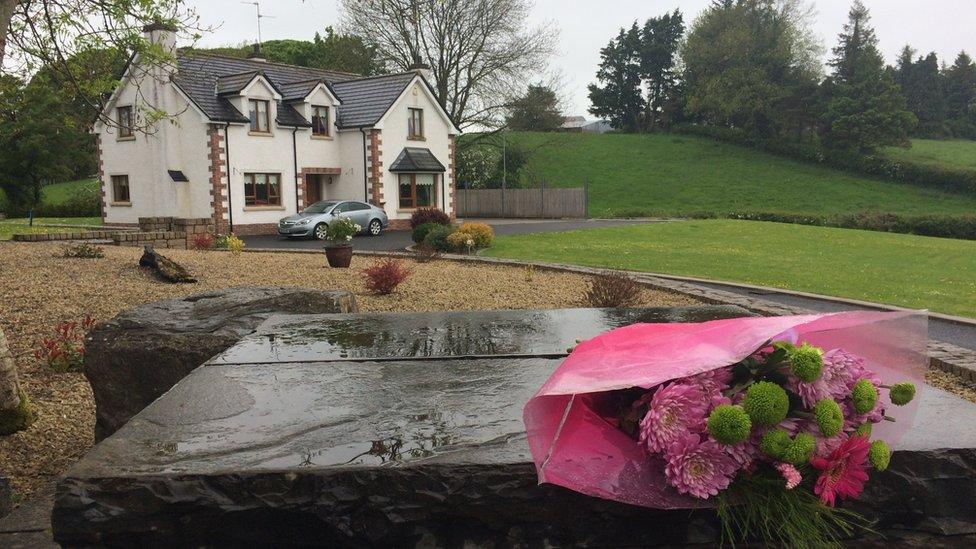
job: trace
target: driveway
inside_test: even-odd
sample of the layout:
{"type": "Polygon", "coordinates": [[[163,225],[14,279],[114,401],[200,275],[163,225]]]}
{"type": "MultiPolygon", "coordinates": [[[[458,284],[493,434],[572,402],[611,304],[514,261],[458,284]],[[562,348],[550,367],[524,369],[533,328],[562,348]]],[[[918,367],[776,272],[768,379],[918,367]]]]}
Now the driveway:
{"type": "MultiPolygon", "coordinates": [[[[483,222],[492,226],[496,235],[509,235],[564,231],[652,222],[648,220],[562,220],[488,219],[467,219],[463,221],[483,222]]],[[[400,251],[413,244],[410,231],[387,231],[376,237],[356,236],[354,242],[354,247],[360,250],[383,251],[400,251]]],[[[324,243],[314,240],[280,238],[276,235],[242,236],[248,248],[271,249],[321,249],[324,243]]]]}

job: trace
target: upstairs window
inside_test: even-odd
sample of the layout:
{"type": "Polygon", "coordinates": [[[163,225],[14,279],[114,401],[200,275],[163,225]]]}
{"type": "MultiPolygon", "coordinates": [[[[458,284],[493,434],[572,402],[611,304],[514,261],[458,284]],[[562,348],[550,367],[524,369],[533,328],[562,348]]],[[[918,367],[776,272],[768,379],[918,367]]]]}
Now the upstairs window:
{"type": "Polygon", "coordinates": [[[244,173],[245,206],[281,206],[280,181],[280,174],[260,173],[244,173]]]}
{"type": "Polygon", "coordinates": [[[129,203],[130,201],[129,184],[128,175],[111,175],[112,191],[112,199],[114,203],[129,203]]]}
{"type": "Polygon", "coordinates": [[[312,106],[312,127],[313,135],[318,136],[330,136],[330,111],[328,106],[312,106]]]}
{"type": "Polygon", "coordinates": [[[270,133],[270,114],[269,101],[265,100],[257,100],[251,99],[249,103],[250,131],[257,133],[270,133]]]}
{"type": "Polygon", "coordinates": [[[128,138],[133,137],[133,106],[122,106],[117,108],[117,123],[119,130],[118,138],[128,138]]]}
{"type": "Polygon", "coordinates": [[[409,108],[408,133],[408,139],[424,139],[423,113],[423,109],[417,108],[409,108]]]}

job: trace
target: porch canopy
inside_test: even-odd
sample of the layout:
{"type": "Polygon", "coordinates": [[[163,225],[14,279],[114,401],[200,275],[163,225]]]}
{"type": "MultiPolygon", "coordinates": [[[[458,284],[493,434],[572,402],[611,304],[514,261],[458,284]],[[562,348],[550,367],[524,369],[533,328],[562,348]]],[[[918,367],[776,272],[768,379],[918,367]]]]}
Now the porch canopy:
{"type": "Polygon", "coordinates": [[[433,154],[429,149],[424,148],[406,147],[401,152],[394,161],[390,167],[390,172],[433,172],[442,173],[447,170],[444,166],[433,154]]]}

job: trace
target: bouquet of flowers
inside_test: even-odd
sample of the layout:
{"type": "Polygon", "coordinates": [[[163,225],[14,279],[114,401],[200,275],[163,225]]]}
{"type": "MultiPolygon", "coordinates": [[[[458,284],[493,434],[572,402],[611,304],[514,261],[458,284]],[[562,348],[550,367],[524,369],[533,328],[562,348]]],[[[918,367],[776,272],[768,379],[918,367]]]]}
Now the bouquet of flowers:
{"type": "Polygon", "coordinates": [[[841,500],[859,497],[871,471],[885,471],[891,456],[890,444],[909,426],[915,411],[916,383],[924,373],[925,316],[908,313],[857,312],[815,316],[731,319],[697,324],[645,324],[621,328],[580,344],[527,405],[524,414],[529,441],[541,482],[555,483],[586,494],[654,508],[716,507],[725,540],[754,538],[790,546],[827,545],[869,522],[853,512],[835,507],[841,500]]]}

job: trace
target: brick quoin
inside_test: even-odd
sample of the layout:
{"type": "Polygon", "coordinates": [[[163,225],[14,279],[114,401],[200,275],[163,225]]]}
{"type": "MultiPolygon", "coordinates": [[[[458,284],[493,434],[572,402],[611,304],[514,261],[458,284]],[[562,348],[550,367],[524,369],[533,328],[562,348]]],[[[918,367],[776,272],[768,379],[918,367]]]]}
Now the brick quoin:
{"type": "Polygon", "coordinates": [[[98,168],[98,174],[100,189],[100,213],[102,224],[104,225],[106,221],[106,200],[107,196],[106,189],[106,184],[104,174],[104,164],[102,156],[101,138],[100,134],[96,134],[95,138],[96,156],[98,168]]]}
{"type": "Polygon", "coordinates": [[[452,134],[449,137],[448,172],[449,182],[448,195],[450,207],[450,216],[453,221],[457,218],[456,211],[456,180],[455,163],[456,141],[456,136],[452,134]]]}
{"type": "Polygon", "coordinates": [[[210,177],[210,184],[211,206],[214,229],[217,233],[223,234],[228,231],[229,226],[223,202],[226,194],[226,185],[224,181],[226,162],[224,155],[226,150],[222,147],[222,139],[219,125],[211,124],[208,130],[208,153],[207,157],[210,161],[209,169],[210,177]]]}
{"type": "Polygon", "coordinates": [[[369,179],[372,197],[371,195],[370,203],[382,209],[385,203],[381,183],[381,170],[382,166],[381,155],[381,130],[371,129],[369,137],[369,147],[368,145],[370,165],[369,179]]]}

